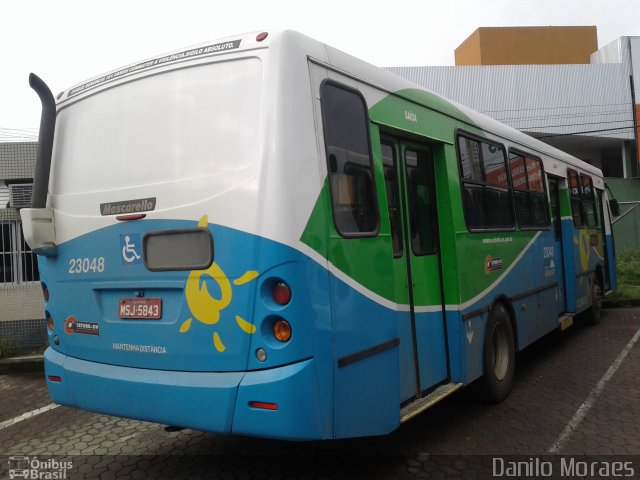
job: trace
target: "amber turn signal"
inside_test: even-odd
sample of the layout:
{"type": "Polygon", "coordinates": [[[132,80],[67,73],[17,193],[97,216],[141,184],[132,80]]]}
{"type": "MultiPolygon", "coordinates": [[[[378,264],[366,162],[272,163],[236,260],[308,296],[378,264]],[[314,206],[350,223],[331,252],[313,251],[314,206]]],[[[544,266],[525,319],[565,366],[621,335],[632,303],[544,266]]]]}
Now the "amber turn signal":
{"type": "Polygon", "coordinates": [[[292,333],[291,326],[287,321],[283,319],[278,319],[275,323],[273,327],[273,332],[276,339],[282,342],[287,342],[291,339],[292,333]]]}

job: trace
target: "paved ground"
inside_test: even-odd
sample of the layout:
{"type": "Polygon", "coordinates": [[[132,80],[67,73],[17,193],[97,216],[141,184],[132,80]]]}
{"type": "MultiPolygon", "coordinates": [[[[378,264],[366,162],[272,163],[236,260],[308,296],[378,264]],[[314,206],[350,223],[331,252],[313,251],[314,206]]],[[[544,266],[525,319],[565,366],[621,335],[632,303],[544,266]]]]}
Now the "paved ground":
{"type": "Polygon", "coordinates": [[[518,355],[514,392],[500,405],[480,404],[464,389],[386,437],[330,442],[296,443],[236,437],[225,437],[189,430],[169,432],[159,425],[115,418],[62,407],[54,408],[19,422],[14,421],[21,415],[50,405],[41,373],[17,373],[0,375],[0,455],[0,479],[8,477],[8,456],[26,456],[51,463],[39,470],[48,472],[61,471],[61,462],[72,462],[66,478],[173,478],[263,479],[442,478],[492,478],[492,474],[516,460],[531,467],[529,478],[541,478],[545,467],[552,468],[553,478],[560,478],[563,473],[574,473],[576,478],[614,478],[612,468],[619,467],[620,476],[631,473],[640,479],[640,340],[633,342],[640,330],[640,308],[606,310],[601,325],[594,327],[576,325],[564,333],[555,332],[518,355]],[[570,466],[577,470],[561,470],[570,466]]]}

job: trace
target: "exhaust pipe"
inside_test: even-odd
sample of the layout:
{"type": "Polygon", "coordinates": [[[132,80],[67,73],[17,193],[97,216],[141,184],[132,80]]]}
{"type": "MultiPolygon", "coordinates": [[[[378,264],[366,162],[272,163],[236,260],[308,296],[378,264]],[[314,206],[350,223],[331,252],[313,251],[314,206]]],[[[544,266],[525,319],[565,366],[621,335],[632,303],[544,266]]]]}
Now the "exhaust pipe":
{"type": "Polygon", "coordinates": [[[34,183],[32,193],[31,208],[45,208],[47,199],[48,186],[50,175],[53,142],[54,138],[56,111],[55,99],[51,91],[44,81],[32,72],[29,76],[29,83],[31,87],[38,95],[42,104],[42,109],[36,159],[36,164],[34,178],[34,183]]]}

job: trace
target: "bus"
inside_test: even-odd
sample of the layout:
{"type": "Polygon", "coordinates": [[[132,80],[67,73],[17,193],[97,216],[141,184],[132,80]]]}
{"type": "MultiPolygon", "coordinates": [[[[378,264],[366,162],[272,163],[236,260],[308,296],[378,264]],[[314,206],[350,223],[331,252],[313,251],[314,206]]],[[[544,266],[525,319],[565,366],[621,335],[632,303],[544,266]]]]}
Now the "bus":
{"type": "Polygon", "coordinates": [[[21,210],[26,239],[38,256],[50,345],[45,354],[47,386],[54,402],[95,412],[218,433],[301,440],[384,435],[465,385],[475,383],[485,398],[499,403],[512,389],[515,353],[554,329],[568,327],[579,313],[590,323],[599,322],[602,296],[617,285],[609,203],[601,170],[515,130],[329,46],[292,31],[268,31],[233,36],[151,58],[82,82],[54,97],[45,83],[33,74],[31,82],[43,105],[32,206],[21,210]]]}

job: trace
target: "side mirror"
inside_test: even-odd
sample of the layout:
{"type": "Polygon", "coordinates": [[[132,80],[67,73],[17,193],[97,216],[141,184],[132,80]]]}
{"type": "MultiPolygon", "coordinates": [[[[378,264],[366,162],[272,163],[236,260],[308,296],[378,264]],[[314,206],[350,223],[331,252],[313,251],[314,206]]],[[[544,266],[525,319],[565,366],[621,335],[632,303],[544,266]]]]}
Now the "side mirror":
{"type": "Polygon", "coordinates": [[[610,201],[609,199],[609,204],[610,210],[613,216],[619,216],[620,214],[620,207],[618,201],[615,199],[611,199],[610,201]]]}

